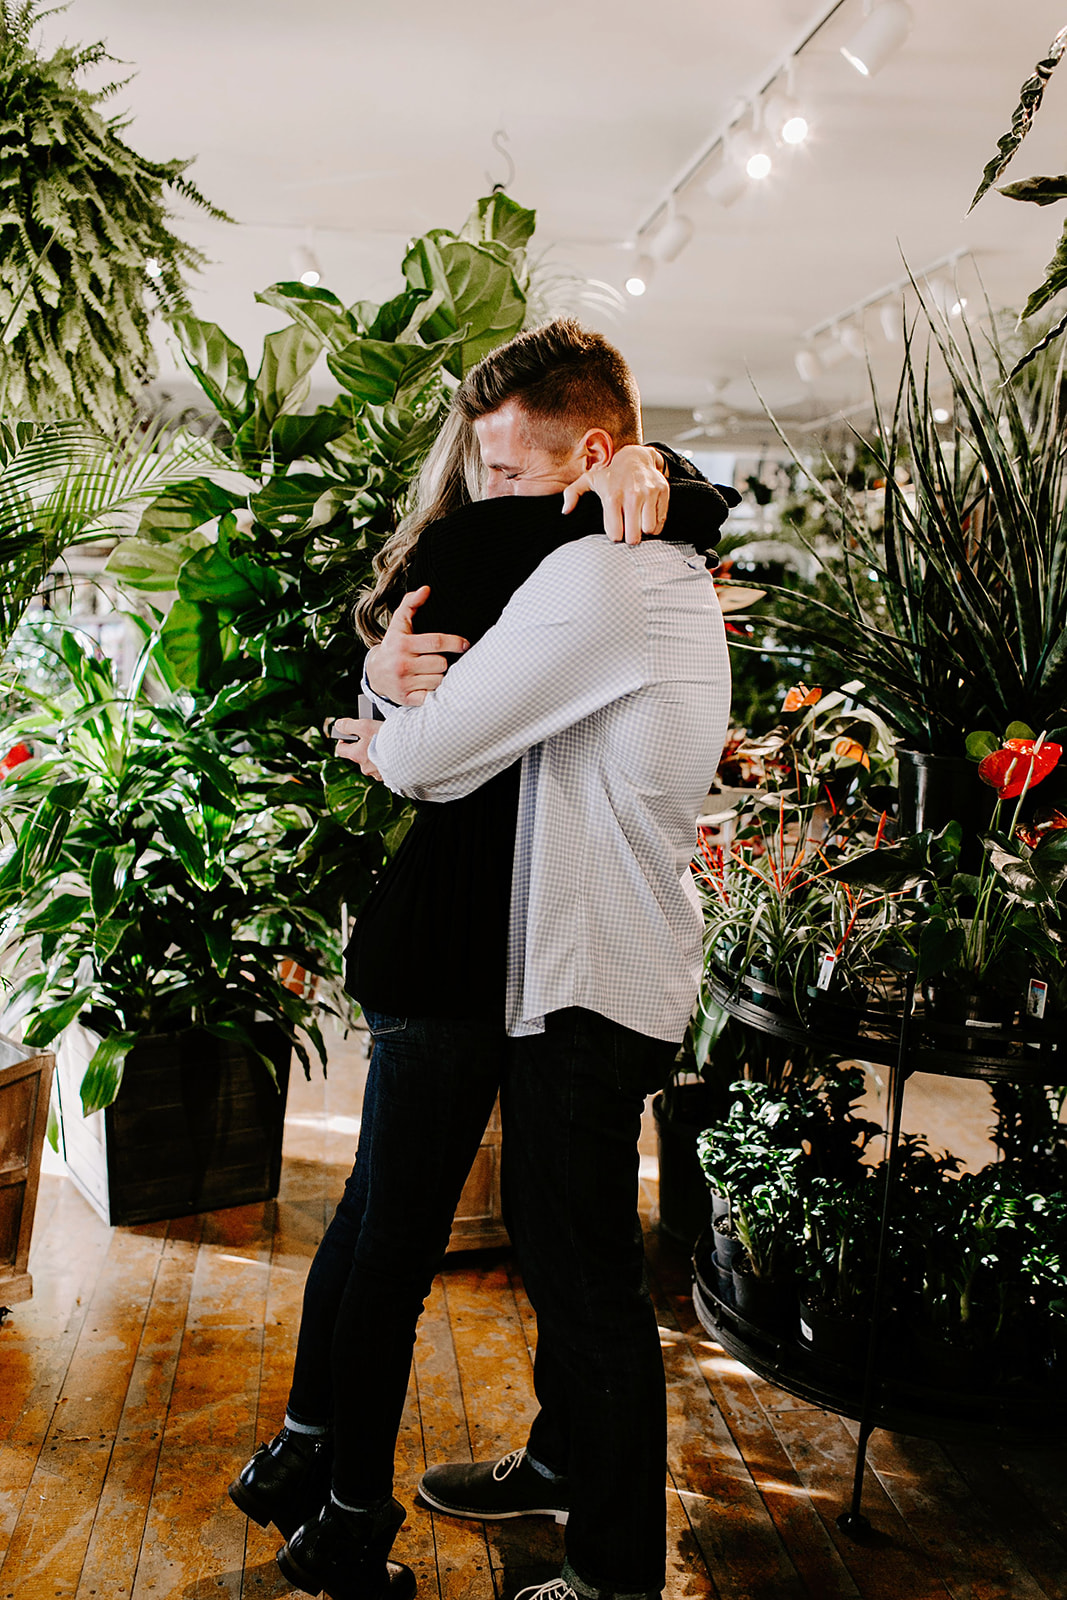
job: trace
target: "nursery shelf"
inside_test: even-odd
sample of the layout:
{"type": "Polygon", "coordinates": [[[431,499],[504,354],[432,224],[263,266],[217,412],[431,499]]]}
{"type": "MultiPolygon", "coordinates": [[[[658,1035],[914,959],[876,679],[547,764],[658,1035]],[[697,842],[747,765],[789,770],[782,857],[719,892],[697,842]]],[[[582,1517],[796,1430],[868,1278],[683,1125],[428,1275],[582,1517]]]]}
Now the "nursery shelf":
{"type": "MultiPolygon", "coordinates": [[[[905,1066],[907,1076],[917,1071],[952,1077],[1040,1084],[1067,1082],[1067,1031],[1052,1024],[1027,1022],[1006,1029],[947,1023],[928,1017],[919,1004],[913,1016],[905,1066]]],[[[813,1024],[801,1015],[788,997],[745,980],[744,986],[711,968],[708,985],[711,996],[729,1014],[766,1035],[790,1044],[820,1047],[844,1059],[856,1059],[890,1066],[899,1058],[901,1021],[887,1011],[846,1014],[843,1008],[836,1008],[843,1018],[835,1024],[813,1024]]]]}
{"type": "MultiPolygon", "coordinates": [[[[923,1385],[893,1372],[891,1335],[884,1373],[869,1425],[913,1436],[966,1441],[995,1440],[1009,1444],[1035,1443],[1054,1435],[1062,1436],[1067,1420],[1067,1398],[1050,1383],[1018,1382],[973,1391],[923,1385]]],[[[695,1261],[694,1306],[701,1324],[726,1352],[761,1377],[798,1398],[857,1421],[864,1417],[864,1349],[854,1367],[818,1354],[791,1334],[774,1335],[748,1322],[716,1295],[703,1278],[699,1258],[695,1261]]]]}

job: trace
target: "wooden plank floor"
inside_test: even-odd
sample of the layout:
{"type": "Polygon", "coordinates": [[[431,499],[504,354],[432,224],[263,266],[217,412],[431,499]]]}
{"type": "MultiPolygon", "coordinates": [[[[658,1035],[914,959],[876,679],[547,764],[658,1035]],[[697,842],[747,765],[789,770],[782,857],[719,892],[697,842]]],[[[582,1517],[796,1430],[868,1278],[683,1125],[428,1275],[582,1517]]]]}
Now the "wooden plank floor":
{"type": "MultiPolygon", "coordinates": [[[[279,1202],[135,1228],[109,1230],[61,1176],[43,1179],[33,1255],[34,1299],[17,1307],[0,1332],[0,1600],[216,1600],[269,1600],[289,1592],[273,1561],[278,1536],[246,1522],[223,1493],[232,1474],[281,1421],[306,1267],[348,1170],[358,1125],[362,1072],[356,1053],[334,1055],[329,1082],[293,1083],[279,1202]]],[[[649,1231],[648,1252],[667,1375],[670,1414],[668,1600],[1067,1600],[1067,1450],[1015,1451],[953,1446],[875,1433],[865,1505],[877,1532],[871,1545],[852,1544],[835,1525],[850,1486],[855,1428],[757,1379],[710,1341],[693,1314],[685,1254],[649,1231]]],[[[539,1518],[485,1526],[451,1520],[413,1506],[414,1485],[426,1462],[492,1456],[521,1443],[534,1406],[530,1369],[535,1323],[511,1258],[501,1253],[451,1259],[435,1284],[421,1327],[398,1453],[398,1494],[410,1510],[395,1553],[415,1567],[423,1600],[495,1600],[558,1572],[563,1531],[539,1518]]],[[[986,1109],[929,1101],[917,1101],[948,1143],[957,1124],[979,1138],[986,1109]]],[[[655,1159],[650,1141],[643,1164],[645,1211],[655,1213],[655,1159]]]]}

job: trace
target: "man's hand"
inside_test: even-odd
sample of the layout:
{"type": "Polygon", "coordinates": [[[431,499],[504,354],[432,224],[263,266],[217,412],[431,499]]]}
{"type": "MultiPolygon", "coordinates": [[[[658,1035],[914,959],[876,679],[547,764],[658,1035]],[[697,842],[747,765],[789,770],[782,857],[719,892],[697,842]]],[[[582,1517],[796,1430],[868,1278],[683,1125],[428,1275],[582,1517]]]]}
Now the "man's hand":
{"type": "Polygon", "coordinates": [[[469,642],[462,637],[436,633],[416,634],[413,630],[413,620],[418,609],[429,597],[430,587],[425,585],[405,596],[395,611],[383,640],[369,651],[366,658],[367,680],[375,692],[399,705],[418,705],[440,684],[449,666],[444,653],[459,654],[469,649],[469,642]]]}
{"type": "Polygon", "coordinates": [[[565,514],[573,510],[581,495],[592,489],[603,502],[605,532],[611,541],[638,545],[643,537],[661,533],[666,518],[669,499],[669,483],[662,468],[665,464],[658,451],[644,445],[628,445],[616,450],[610,462],[588,470],[565,490],[563,509],[565,514]]]}
{"type": "Polygon", "coordinates": [[[369,756],[368,747],[376,731],[384,725],[379,721],[368,719],[341,718],[335,719],[329,730],[331,736],[335,741],[335,756],[355,762],[366,775],[380,781],[382,776],[369,756]]]}

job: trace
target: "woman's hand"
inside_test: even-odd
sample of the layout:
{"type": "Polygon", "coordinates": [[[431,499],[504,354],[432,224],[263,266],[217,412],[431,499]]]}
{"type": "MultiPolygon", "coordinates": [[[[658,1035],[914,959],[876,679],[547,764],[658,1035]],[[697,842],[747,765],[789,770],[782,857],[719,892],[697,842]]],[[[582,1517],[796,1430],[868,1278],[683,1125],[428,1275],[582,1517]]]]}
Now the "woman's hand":
{"type": "Polygon", "coordinates": [[[374,692],[399,705],[418,705],[440,684],[449,665],[445,654],[461,654],[469,648],[468,641],[462,637],[438,633],[415,633],[414,620],[418,609],[430,596],[430,587],[425,585],[404,596],[393,615],[384,638],[368,652],[366,660],[367,679],[374,692]]]}
{"type": "Polygon", "coordinates": [[[335,742],[335,756],[355,762],[367,776],[381,781],[381,775],[369,755],[369,744],[375,733],[384,725],[380,721],[369,719],[341,718],[335,719],[329,731],[335,742]]]}
{"type": "Polygon", "coordinates": [[[660,534],[666,519],[669,500],[669,482],[663,470],[665,464],[658,450],[644,445],[626,445],[615,451],[610,461],[587,470],[565,490],[563,508],[565,514],[573,510],[582,494],[592,490],[602,500],[605,531],[611,541],[637,545],[643,537],[660,534]]]}

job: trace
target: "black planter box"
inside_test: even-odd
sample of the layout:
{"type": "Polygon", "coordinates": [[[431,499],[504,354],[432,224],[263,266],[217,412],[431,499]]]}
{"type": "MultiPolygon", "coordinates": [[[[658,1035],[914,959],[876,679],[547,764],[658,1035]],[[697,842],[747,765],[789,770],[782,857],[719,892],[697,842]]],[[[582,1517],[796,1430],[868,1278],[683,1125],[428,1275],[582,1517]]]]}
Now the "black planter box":
{"type": "Polygon", "coordinates": [[[277,1077],[276,1088],[263,1062],[240,1047],[199,1030],[144,1038],[127,1057],[120,1092],[114,1104],[88,1118],[82,1116],[78,1092],[84,1060],[61,1059],[58,1079],[61,1114],[61,1150],[72,1180],[103,1218],[115,1226],[149,1222],[274,1198],[280,1183],[282,1137],[291,1053],[289,1041],[270,1023],[256,1023],[251,1032],[273,1063],[277,1077]]]}

